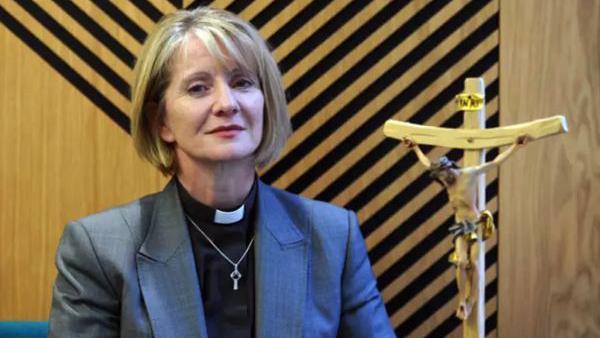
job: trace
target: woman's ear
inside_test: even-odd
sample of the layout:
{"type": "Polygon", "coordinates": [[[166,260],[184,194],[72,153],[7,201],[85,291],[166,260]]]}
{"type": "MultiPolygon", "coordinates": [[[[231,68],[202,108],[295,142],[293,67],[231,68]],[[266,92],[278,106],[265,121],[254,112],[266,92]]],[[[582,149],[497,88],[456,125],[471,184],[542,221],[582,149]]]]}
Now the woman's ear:
{"type": "Polygon", "coordinates": [[[155,120],[154,121],[154,128],[157,128],[159,135],[164,142],[168,143],[173,143],[175,140],[174,135],[171,130],[169,126],[165,112],[161,108],[159,104],[153,101],[148,103],[147,104],[147,108],[149,112],[149,116],[154,116],[155,120]]]}

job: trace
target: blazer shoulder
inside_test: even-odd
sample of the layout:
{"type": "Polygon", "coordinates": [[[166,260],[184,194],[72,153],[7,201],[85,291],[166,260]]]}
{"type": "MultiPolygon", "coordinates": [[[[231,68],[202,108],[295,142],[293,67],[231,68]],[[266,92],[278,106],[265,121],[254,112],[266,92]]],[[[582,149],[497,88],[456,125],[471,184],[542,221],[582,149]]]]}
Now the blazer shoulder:
{"type": "Polygon", "coordinates": [[[294,205],[298,207],[326,212],[335,216],[342,216],[347,217],[348,212],[352,213],[352,211],[336,205],[326,202],[308,198],[300,195],[289,192],[271,186],[267,186],[279,200],[286,204],[294,205]]]}
{"type": "Polygon", "coordinates": [[[86,231],[90,236],[106,234],[122,234],[125,232],[129,232],[135,242],[140,243],[144,238],[149,226],[155,201],[158,193],[154,193],[122,205],[117,206],[92,214],[71,222],[72,223],[79,223],[86,231]]]}
{"type": "Polygon", "coordinates": [[[302,214],[306,221],[310,224],[313,231],[322,232],[331,235],[337,234],[342,236],[346,236],[352,223],[356,223],[356,214],[352,211],[336,205],[322,201],[312,199],[275,188],[270,187],[273,193],[281,203],[291,209],[289,213],[302,214]]]}

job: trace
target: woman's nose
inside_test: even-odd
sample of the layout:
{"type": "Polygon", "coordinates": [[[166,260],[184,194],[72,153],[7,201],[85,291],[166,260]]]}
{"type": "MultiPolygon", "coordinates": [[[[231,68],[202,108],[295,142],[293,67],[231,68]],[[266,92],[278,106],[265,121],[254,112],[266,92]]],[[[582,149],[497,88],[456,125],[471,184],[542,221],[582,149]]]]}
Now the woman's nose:
{"type": "Polygon", "coordinates": [[[231,115],[239,112],[239,106],[236,99],[232,89],[229,84],[223,81],[219,81],[216,87],[215,94],[215,98],[213,110],[214,113],[220,115],[231,115]]]}

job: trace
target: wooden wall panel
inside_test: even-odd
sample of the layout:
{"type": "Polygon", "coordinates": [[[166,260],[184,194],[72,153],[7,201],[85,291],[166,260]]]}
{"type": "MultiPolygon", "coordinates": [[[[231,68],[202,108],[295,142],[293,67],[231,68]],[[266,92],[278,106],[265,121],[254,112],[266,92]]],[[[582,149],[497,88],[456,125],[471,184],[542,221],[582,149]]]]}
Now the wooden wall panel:
{"type": "Polygon", "coordinates": [[[0,319],[43,319],[47,317],[51,299],[50,290],[55,275],[54,254],[64,224],[68,221],[159,189],[164,179],[152,168],[139,160],[132,148],[130,138],[72,86],[10,32],[0,25],[0,82],[0,218],[0,319]]]}
{"type": "MultiPolygon", "coordinates": [[[[451,265],[446,261],[452,242],[447,230],[453,218],[443,189],[432,181],[417,162],[414,154],[382,134],[382,124],[389,118],[439,126],[460,127],[462,114],[455,109],[454,96],[462,90],[464,77],[483,77],[487,85],[488,126],[499,124],[498,0],[327,1],[256,1],[228,0],[210,2],[213,7],[227,8],[255,24],[273,48],[288,93],[290,112],[295,130],[280,160],[261,172],[262,179],[278,187],[355,210],[360,218],[369,253],[389,314],[399,336],[459,336],[461,323],[454,316],[457,290],[451,265]]],[[[128,134],[128,85],[133,61],[148,31],[163,14],[198,1],[76,1],[0,1],[0,35],[2,39],[1,92],[2,163],[0,169],[2,189],[0,297],[0,319],[46,319],[49,306],[51,285],[55,274],[52,259],[64,222],[160,189],[166,180],[135,156],[128,134]]],[[[488,242],[488,336],[495,336],[498,280],[496,240],[488,242]]],[[[488,175],[488,209],[497,214],[498,174],[488,175]]],[[[447,154],[458,161],[462,155],[457,151],[425,148],[431,157],[447,154]]]]}
{"type": "Polygon", "coordinates": [[[503,226],[500,231],[499,318],[499,337],[600,337],[600,111],[600,2],[583,0],[576,1],[544,0],[527,1],[501,0],[501,124],[505,125],[560,114],[566,114],[570,129],[569,134],[537,142],[528,146],[501,167],[500,184],[500,217],[503,226]]]}

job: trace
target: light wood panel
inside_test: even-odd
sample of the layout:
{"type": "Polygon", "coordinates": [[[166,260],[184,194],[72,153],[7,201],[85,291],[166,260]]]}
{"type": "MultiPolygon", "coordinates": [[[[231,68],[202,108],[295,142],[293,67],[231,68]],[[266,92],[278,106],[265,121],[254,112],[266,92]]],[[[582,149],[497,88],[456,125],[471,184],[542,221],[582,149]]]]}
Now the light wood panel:
{"type": "Polygon", "coordinates": [[[51,297],[51,286],[55,278],[54,253],[65,222],[160,189],[164,180],[157,171],[142,162],[134,152],[129,136],[116,125],[32,51],[2,25],[0,25],[0,45],[11,48],[0,48],[0,160],[0,297],[0,319],[5,320],[23,319],[47,320],[51,297]]]}
{"type": "Polygon", "coordinates": [[[518,153],[501,168],[500,183],[500,214],[501,224],[499,250],[499,323],[498,332],[500,337],[600,337],[600,172],[600,43],[600,2],[584,0],[571,1],[551,0],[520,1],[516,0],[501,0],[500,78],[501,91],[501,126],[559,114],[566,114],[570,129],[570,133],[533,143],[518,153]]]}

